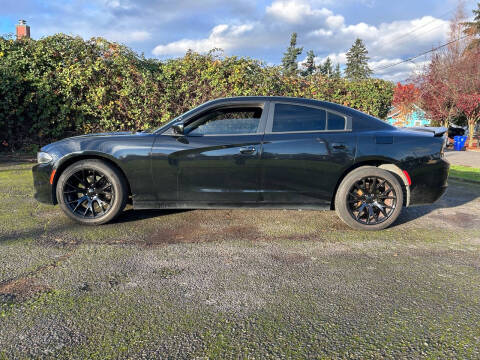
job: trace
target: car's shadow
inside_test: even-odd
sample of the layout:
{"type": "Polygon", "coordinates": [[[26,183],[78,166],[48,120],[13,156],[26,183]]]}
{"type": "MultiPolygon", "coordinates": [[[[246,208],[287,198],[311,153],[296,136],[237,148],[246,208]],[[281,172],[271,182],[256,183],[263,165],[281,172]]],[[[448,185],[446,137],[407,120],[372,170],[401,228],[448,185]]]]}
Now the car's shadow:
{"type": "Polygon", "coordinates": [[[120,223],[125,223],[147,219],[157,217],[170,215],[184,212],[191,211],[190,209],[164,209],[142,210],[133,210],[133,207],[122,212],[116,219],[111,222],[111,224],[120,223]]]}
{"type": "MultiPolygon", "coordinates": [[[[404,224],[427,215],[436,210],[453,208],[465,205],[475,200],[480,197],[480,185],[465,182],[457,181],[449,179],[449,187],[446,193],[443,197],[433,204],[429,205],[415,206],[404,208],[400,216],[392,227],[404,224]]],[[[460,210],[463,215],[471,215],[475,218],[479,216],[479,214],[468,214],[468,209],[460,210]]],[[[461,220],[457,225],[462,226],[461,220]]],[[[454,218],[452,221],[456,221],[454,218]]]]}
{"type": "MultiPolygon", "coordinates": [[[[457,207],[467,204],[480,197],[480,185],[469,183],[449,180],[449,187],[446,194],[434,204],[421,206],[416,206],[404,208],[400,216],[392,226],[393,227],[401,225],[415,220],[425,216],[438,209],[445,209],[457,207]]],[[[117,217],[112,223],[127,223],[157,217],[166,216],[183,212],[192,211],[191,209],[169,209],[147,210],[134,210],[130,207],[117,217]]],[[[472,214],[473,217],[477,217],[477,214],[472,214]]],[[[469,210],[463,210],[464,214],[469,210]]]]}

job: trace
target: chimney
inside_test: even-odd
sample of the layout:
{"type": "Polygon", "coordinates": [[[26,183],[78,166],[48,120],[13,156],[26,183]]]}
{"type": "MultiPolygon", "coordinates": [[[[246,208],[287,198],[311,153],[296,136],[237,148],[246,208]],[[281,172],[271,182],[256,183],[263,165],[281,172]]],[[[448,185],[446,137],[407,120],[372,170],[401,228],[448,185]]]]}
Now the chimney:
{"type": "Polygon", "coordinates": [[[16,34],[17,40],[20,40],[24,38],[30,39],[30,27],[27,25],[25,20],[19,20],[19,22],[16,26],[16,34]]]}

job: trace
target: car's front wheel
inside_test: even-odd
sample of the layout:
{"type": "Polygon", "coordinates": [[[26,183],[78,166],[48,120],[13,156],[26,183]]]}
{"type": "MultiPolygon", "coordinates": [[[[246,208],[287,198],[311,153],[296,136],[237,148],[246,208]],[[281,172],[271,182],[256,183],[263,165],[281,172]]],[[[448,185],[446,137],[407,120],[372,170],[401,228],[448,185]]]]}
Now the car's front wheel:
{"type": "Polygon", "coordinates": [[[335,199],[335,209],[338,215],[346,224],[355,229],[364,230],[379,230],[387,228],[397,219],[401,212],[403,204],[403,190],[396,176],[390,172],[386,170],[371,166],[364,166],[354,170],[345,177],[339,187],[335,199]]]}
{"type": "Polygon", "coordinates": [[[69,166],[61,175],[57,183],[56,192],[57,199],[60,206],[66,215],[78,222],[88,225],[97,225],[106,223],[112,220],[122,212],[127,202],[128,194],[126,182],[122,174],[114,167],[103,161],[95,159],[88,159],[79,161],[69,166]]]}

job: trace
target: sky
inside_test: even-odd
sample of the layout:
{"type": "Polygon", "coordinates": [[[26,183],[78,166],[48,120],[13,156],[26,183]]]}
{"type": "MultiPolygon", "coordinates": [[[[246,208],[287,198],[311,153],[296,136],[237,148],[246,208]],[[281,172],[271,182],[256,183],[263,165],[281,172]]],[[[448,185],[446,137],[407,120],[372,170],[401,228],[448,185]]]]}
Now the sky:
{"type": "MultiPolygon", "coordinates": [[[[0,34],[14,33],[18,19],[25,19],[31,28],[31,36],[36,39],[60,32],[85,38],[100,36],[126,45],[148,57],[163,59],[182,56],[189,49],[200,52],[206,52],[213,48],[222,48],[226,55],[246,56],[262,60],[269,64],[280,64],[292,32],[298,32],[298,45],[305,48],[298,61],[303,61],[309,49],[315,51],[317,64],[323,62],[327,56],[344,67],[346,61],[345,54],[357,37],[363,39],[369,52],[370,59],[369,64],[374,72],[374,76],[394,81],[405,81],[426,64],[428,55],[396,66],[387,67],[448,42],[449,21],[455,12],[459,0],[222,0],[51,0],[0,0],[0,34]]],[[[464,0],[466,13],[470,18],[472,9],[476,8],[477,0],[464,0]]]]}

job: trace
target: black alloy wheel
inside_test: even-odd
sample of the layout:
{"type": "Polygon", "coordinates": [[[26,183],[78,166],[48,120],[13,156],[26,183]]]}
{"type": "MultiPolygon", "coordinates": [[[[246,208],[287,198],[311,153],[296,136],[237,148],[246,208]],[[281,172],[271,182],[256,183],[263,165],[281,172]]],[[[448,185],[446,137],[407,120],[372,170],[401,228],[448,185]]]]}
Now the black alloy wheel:
{"type": "Polygon", "coordinates": [[[117,168],[110,164],[101,160],[95,159],[88,159],[86,160],[81,160],[71,165],[62,172],[57,182],[56,193],[57,199],[64,213],[76,221],[88,225],[97,225],[106,223],[112,220],[122,212],[126,204],[128,197],[128,187],[125,179],[123,175],[117,168]]]}
{"type": "Polygon", "coordinates": [[[385,179],[374,176],[369,177],[365,177],[355,182],[350,189],[348,193],[348,208],[353,218],[361,224],[374,225],[384,222],[393,214],[397,203],[397,198],[395,190],[392,185],[385,179]]]}
{"type": "Polygon", "coordinates": [[[88,218],[98,218],[103,216],[111,209],[115,195],[112,181],[102,172],[92,169],[81,169],[70,176],[64,184],[63,191],[64,201],[72,213],[79,217],[88,218]]]}
{"type": "Polygon", "coordinates": [[[335,209],[339,217],[348,225],[353,229],[362,230],[379,230],[384,229],[391,225],[398,217],[402,211],[404,190],[401,184],[403,181],[397,174],[384,169],[373,166],[363,166],[349,172],[339,185],[335,198],[335,209]]]}

